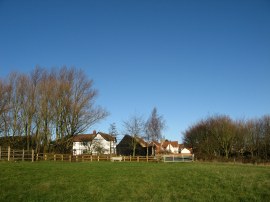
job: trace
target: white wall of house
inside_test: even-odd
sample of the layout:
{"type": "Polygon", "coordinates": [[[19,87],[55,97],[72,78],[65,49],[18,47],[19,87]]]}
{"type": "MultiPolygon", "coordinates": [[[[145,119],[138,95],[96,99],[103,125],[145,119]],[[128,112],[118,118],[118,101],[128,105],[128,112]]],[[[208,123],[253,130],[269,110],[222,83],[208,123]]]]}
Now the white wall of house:
{"type": "Polygon", "coordinates": [[[170,152],[175,154],[179,153],[178,148],[179,147],[174,147],[170,144],[168,144],[166,148],[166,150],[170,152]]]}
{"type": "Polygon", "coordinates": [[[84,143],[82,142],[73,142],[73,155],[80,155],[84,153],[87,153],[88,149],[88,145],[84,145],[84,143]]]}

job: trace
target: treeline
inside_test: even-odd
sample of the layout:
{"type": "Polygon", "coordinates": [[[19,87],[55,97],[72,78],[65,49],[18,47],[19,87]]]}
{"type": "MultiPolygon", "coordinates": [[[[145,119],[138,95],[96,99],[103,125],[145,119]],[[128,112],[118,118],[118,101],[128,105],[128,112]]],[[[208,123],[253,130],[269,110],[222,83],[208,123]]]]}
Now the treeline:
{"type": "Polygon", "coordinates": [[[31,73],[27,74],[11,73],[6,79],[0,79],[0,130],[1,142],[15,144],[19,141],[24,141],[28,149],[33,146],[37,152],[46,152],[50,149],[63,150],[69,150],[72,146],[72,136],[83,132],[92,125],[109,114],[103,109],[94,105],[97,92],[93,87],[93,80],[88,79],[83,71],[73,68],[62,67],[62,68],[49,69],[37,67],[31,73]]]}
{"type": "Polygon", "coordinates": [[[240,120],[233,121],[230,117],[223,115],[217,115],[204,119],[193,125],[184,132],[184,144],[189,147],[192,147],[197,158],[206,160],[217,159],[234,159],[249,162],[270,161],[270,116],[267,115],[257,119],[248,120],[244,121],[240,120]]]}

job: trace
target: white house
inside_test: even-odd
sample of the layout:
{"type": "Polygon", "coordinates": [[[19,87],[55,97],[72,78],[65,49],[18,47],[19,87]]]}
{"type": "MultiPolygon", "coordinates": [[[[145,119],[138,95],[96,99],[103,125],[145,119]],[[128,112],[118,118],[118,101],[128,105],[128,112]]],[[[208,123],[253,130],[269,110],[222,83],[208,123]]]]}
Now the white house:
{"type": "Polygon", "coordinates": [[[100,132],[96,133],[96,131],[93,131],[93,134],[82,134],[74,136],[73,141],[73,155],[90,154],[94,155],[105,154],[116,154],[116,138],[108,134],[107,134],[100,132]]]}
{"type": "Polygon", "coordinates": [[[179,153],[179,146],[178,141],[165,141],[161,143],[161,147],[164,149],[162,150],[175,154],[179,153]]]}

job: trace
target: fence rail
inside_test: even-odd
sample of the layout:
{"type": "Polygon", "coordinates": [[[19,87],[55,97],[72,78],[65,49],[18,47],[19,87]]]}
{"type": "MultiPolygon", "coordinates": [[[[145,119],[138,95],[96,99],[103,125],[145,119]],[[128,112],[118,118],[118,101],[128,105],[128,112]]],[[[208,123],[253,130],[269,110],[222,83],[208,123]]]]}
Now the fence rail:
{"type": "MultiPolygon", "coordinates": [[[[99,155],[101,156],[95,155],[84,154],[80,155],[64,154],[42,153],[37,153],[33,150],[28,151],[28,150],[21,149],[23,150],[18,150],[12,149],[9,147],[2,148],[0,145],[0,161],[32,161],[30,162],[39,161],[60,161],[65,162],[82,162],[107,161],[111,161],[111,157],[115,156],[114,154],[113,156],[107,155],[99,155]]],[[[160,159],[154,156],[121,156],[121,161],[124,162],[156,162],[160,159]]]]}

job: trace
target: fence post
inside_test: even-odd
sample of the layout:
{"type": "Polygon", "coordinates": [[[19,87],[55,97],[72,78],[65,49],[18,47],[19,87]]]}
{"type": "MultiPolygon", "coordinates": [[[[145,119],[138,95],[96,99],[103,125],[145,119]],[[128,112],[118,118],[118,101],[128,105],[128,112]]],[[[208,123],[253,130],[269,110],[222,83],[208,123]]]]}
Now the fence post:
{"type": "Polygon", "coordinates": [[[40,160],[39,159],[39,154],[37,153],[36,157],[36,161],[40,160]]]}
{"type": "Polygon", "coordinates": [[[32,162],[34,162],[34,150],[32,148],[32,162]]]}
{"type": "Polygon", "coordinates": [[[130,160],[131,162],[131,158],[132,158],[130,154],[130,160]]]}
{"type": "Polygon", "coordinates": [[[25,152],[23,148],[22,159],[23,162],[24,160],[24,158],[25,152]]]}
{"type": "Polygon", "coordinates": [[[139,156],[137,156],[137,162],[139,162],[139,156]]]}
{"type": "Polygon", "coordinates": [[[0,147],[0,161],[1,159],[1,145],[0,147]]]}
{"type": "Polygon", "coordinates": [[[44,154],[44,159],[46,162],[47,158],[47,154],[44,154]]]}
{"type": "Polygon", "coordinates": [[[99,160],[99,155],[98,157],[98,162],[99,160]]]}
{"type": "Polygon", "coordinates": [[[69,155],[69,160],[71,163],[71,155],[69,155]]]}
{"type": "Polygon", "coordinates": [[[63,155],[62,153],[61,159],[63,162],[63,155]]]}
{"type": "Polygon", "coordinates": [[[84,155],[82,155],[82,162],[84,162],[84,155]]]}
{"type": "Polygon", "coordinates": [[[8,161],[10,161],[10,146],[8,146],[8,161]]]}
{"type": "Polygon", "coordinates": [[[78,162],[78,156],[76,154],[76,162],[78,162]]]}
{"type": "Polygon", "coordinates": [[[54,161],[56,161],[56,154],[54,154],[54,161]]]}

